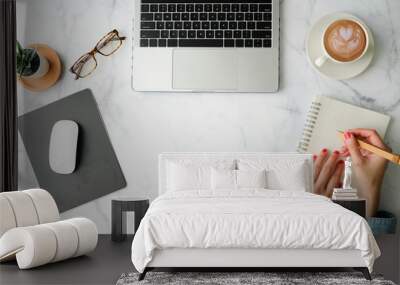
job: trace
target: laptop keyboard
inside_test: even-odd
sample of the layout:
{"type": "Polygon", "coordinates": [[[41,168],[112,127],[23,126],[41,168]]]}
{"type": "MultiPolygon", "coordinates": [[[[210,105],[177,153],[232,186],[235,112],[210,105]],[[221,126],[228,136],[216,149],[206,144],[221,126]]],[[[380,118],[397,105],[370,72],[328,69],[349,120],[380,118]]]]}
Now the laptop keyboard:
{"type": "Polygon", "coordinates": [[[245,1],[245,3],[223,0],[218,1],[180,0],[141,0],[141,19],[140,42],[140,47],[230,47],[253,48],[272,48],[272,0],[259,0],[245,1]]]}

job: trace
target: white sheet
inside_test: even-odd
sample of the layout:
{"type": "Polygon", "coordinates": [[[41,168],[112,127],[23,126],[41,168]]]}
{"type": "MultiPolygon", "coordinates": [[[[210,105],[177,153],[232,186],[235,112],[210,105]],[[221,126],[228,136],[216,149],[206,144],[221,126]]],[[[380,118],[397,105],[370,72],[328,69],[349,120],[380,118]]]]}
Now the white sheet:
{"type": "Polygon", "coordinates": [[[372,271],[374,260],[380,255],[380,251],[365,219],[350,211],[343,208],[324,197],[305,192],[295,191],[273,191],[253,189],[236,191],[188,191],[167,193],[157,198],[151,205],[138,229],[132,244],[132,262],[140,273],[152,259],[154,249],[177,248],[247,248],[334,249],[359,249],[367,267],[372,271]]]}

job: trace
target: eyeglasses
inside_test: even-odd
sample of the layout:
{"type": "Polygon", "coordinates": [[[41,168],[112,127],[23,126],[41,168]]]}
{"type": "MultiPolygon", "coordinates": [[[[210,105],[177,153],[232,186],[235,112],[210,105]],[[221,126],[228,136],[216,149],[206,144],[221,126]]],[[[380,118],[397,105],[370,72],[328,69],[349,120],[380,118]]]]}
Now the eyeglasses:
{"type": "Polygon", "coordinates": [[[89,76],[97,67],[97,61],[94,54],[98,53],[104,56],[110,56],[120,48],[122,44],[122,41],[126,39],[126,37],[120,37],[118,31],[114,29],[114,30],[105,35],[96,45],[94,49],[80,57],[72,66],[69,71],[75,74],[75,80],[89,76]]]}

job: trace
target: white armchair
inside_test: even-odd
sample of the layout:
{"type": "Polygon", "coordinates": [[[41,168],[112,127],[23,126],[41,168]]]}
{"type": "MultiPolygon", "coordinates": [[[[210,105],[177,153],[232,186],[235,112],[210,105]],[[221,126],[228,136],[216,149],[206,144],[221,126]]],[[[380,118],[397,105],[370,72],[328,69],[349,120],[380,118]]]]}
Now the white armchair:
{"type": "Polygon", "coordinates": [[[84,218],[76,218],[60,221],[59,212],[55,202],[51,195],[47,191],[40,189],[30,189],[30,190],[0,193],[0,262],[16,259],[20,269],[26,269],[83,255],[95,249],[98,238],[98,234],[96,226],[91,220],[84,218]]]}

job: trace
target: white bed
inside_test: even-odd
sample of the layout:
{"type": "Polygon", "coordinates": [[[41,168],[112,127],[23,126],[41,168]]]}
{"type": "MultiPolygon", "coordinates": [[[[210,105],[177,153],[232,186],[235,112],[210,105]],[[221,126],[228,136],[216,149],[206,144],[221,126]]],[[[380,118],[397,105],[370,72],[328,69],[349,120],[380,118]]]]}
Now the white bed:
{"type": "MultiPolygon", "coordinates": [[[[374,260],[381,254],[366,221],[356,214],[343,208],[324,197],[312,194],[312,184],[313,163],[310,155],[295,154],[239,153],[172,153],[159,155],[159,186],[160,196],[153,202],[137,230],[132,246],[132,261],[137,270],[142,273],[141,279],[149,269],[157,267],[241,267],[350,267],[362,269],[367,279],[372,271],[374,260]],[[209,178],[207,170],[209,166],[228,174],[237,169],[247,175],[252,175],[261,169],[266,169],[266,189],[229,187],[215,188],[216,173],[209,178]],[[184,178],[178,177],[172,170],[177,164],[189,169],[200,169],[193,178],[187,171],[184,178]],[[196,180],[195,186],[189,186],[192,180],[196,180]],[[207,184],[211,178],[211,189],[207,184]]],[[[239,183],[239,172],[233,172],[237,174],[235,182],[239,183]]],[[[219,184],[229,183],[222,180],[219,184]]]]}

